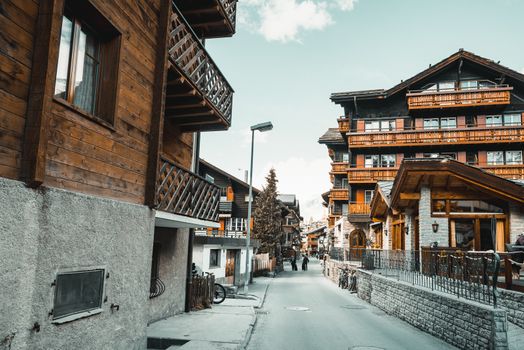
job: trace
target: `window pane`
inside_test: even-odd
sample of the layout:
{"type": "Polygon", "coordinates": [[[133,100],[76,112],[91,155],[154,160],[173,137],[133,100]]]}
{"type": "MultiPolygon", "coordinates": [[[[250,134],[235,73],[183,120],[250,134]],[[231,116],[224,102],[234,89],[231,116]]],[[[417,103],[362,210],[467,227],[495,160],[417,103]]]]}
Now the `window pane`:
{"type": "Polygon", "coordinates": [[[365,166],[366,168],[377,167],[379,166],[379,156],[377,155],[369,155],[365,156],[365,166]]]}
{"type": "Polygon", "coordinates": [[[81,272],[62,274],[57,275],[55,298],[53,313],[53,319],[80,312],[95,309],[101,307],[103,288],[104,274],[104,270],[95,270],[93,271],[81,272]]]}
{"type": "Polygon", "coordinates": [[[501,126],[502,124],[502,116],[500,115],[489,115],[491,116],[486,116],[486,126],[501,126]]]}
{"type": "Polygon", "coordinates": [[[469,80],[465,81],[461,81],[460,84],[461,89],[476,89],[477,87],[477,81],[475,80],[469,80]]]}
{"type": "Polygon", "coordinates": [[[439,85],[439,91],[446,90],[453,90],[454,88],[454,82],[440,82],[439,85]]]}
{"type": "Polygon", "coordinates": [[[504,125],[508,126],[515,125],[521,125],[521,115],[519,114],[508,114],[504,115],[504,125]]]}
{"type": "Polygon", "coordinates": [[[385,121],[381,121],[380,125],[381,123],[380,129],[383,131],[391,131],[395,130],[395,121],[393,120],[387,120],[385,121]]]}
{"type": "Polygon", "coordinates": [[[365,203],[371,203],[372,198],[374,193],[374,190],[365,190],[365,203]]]}
{"type": "Polygon", "coordinates": [[[456,118],[442,118],[441,121],[441,128],[456,128],[456,118]]]}
{"type": "Polygon", "coordinates": [[[487,161],[489,165],[502,164],[504,164],[504,156],[502,151],[489,151],[491,152],[487,152],[487,161]]]}
{"type": "Polygon", "coordinates": [[[437,118],[432,118],[430,119],[424,119],[424,129],[438,129],[439,127],[439,123],[437,118]]]}
{"type": "Polygon", "coordinates": [[[67,97],[67,84],[69,64],[73,25],[71,20],[64,16],[62,23],[61,32],[58,61],[54,95],[59,98],[66,99],[67,97]]]}
{"type": "Polygon", "coordinates": [[[98,72],[99,68],[98,57],[98,43],[92,34],[86,32],[84,28],[82,28],[78,42],[77,60],[75,82],[74,84],[75,88],[73,104],[92,114],[95,114],[96,95],[96,91],[98,83],[98,72]]]}
{"type": "Polygon", "coordinates": [[[506,151],[506,164],[522,164],[522,151],[506,151]]]}
{"type": "Polygon", "coordinates": [[[381,158],[381,166],[384,167],[395,167],[396,155],[382,155],[381,158]]]}
{"type": "Polygon", "coordinates": [[[365,131],[379,131],[379,121],[366,121],[365,124],[365,131]]]}

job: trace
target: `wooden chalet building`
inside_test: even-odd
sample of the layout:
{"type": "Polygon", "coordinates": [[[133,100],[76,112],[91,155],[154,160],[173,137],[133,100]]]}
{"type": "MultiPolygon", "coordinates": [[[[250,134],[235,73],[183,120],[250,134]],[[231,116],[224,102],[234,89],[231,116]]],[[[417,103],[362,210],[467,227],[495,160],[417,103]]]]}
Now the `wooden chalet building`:
{"type": "MultiPolygon", "coordinates": [[[[193,250],[193,261],[202,271],[213,273],[219,283],[235,285],[243,285],[245,281],[246,260],[246,238],[248,219],[249,184],[213,165],[200,158],[199,167],[199,175],[220,188],[219,220],[219,227],[197,230],[193,250]]],[[[250,262],[254,251],[258,246],[258,241],[250,237],[250,262]]],[[[257,197],[260,191],[253,187],[253,200],[257,197]]],[[[248,273],[251,273],[252,264],[248,264],[249,268],[248,273]]]]}
{"type": "Polygon", "coordinates": [[[375,246],[380,245],[369,233],[370,215],[370,204],[377,182],[394,180],[403,159],[444,157],[477,167],[503,178],[515,180],[524,179],[523,149],[524,133],[524,75],[490,60],[461,49],[445,59],[414,76],[387,90],[382,89],[333,93],[330,99],[343,108],[344,115],[338,119],[338,129],[329,129],[318,141],[327,146],[332,160],[331,178],[334,185],[329,194],[330,223],[331,227],[340,216],[345,216],[353,226],[348,242],[351,247],[365,247],[366,239],[370,239],[375,246]]]}
{"type": "Polygon", "coordinates": [[[204,46],[205,39],[232,36],[235,31],[236,0],[174,1],[33,0],[29,1],[2,1],[0,15],[0,204],[0,343],[10,349],[146,349],[146,325],[187,309],[187,278],[191,263],[189,248],[194,227],[219,227],[220,188],[197,175],[199,131],[228,130],[231,123],[233,90],[204,46]]]}
{"type": "Polygon", "coordinates": [[[300,252],[301,241],[300,232],[301,232],[300,225],[303,219],[300,215],[300,206],[299,201],[294,194],[279,194],[277,197],[279,201],[283,204],[282,215],[282,223],[281,228],[282,228],[281,251],[284,258],[291,258],[300,252]]]}

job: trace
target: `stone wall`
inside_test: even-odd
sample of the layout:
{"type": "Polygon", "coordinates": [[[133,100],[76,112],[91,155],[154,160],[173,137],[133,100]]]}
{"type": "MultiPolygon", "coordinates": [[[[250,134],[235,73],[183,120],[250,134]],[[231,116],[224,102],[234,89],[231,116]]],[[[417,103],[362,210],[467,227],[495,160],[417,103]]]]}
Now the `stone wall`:
{"type": "Polygon", "coordinates": [[[498,289],[499,291],[498,306],[506,310],[507,312],[508,321],[524,329],[524,293],[521,293],[503,289],[498,289]]]}
{"type": "MultiPolygon", "coordinates": [[[[419,209],[419,242],[420,246],[428,246],[433,242],[437,241],[440,246],[449,246],[449,235],[448,218],[435,218],[431,216],[431,192],[429,188],[423,185],[420,192],[419,209]],[[432,225],[435,221],[439,225],[437,233],[433,233],[432,225]]],[[[420,250],[419,246],[418,250],[420,250]]]]}
{"type": "Polygon", "coordinates": [[[522,207],[514,204],[510,204],[510,228],[509,226],[510,232],[510,243],[515,243],[517,236],[524,233],[524,213],[522,207]]]}
{"type": "Polygon", "coordinates": [[[43,187],[36,190],[26,188],[22,182],[0,179],[0,265],[0,344],[12,349],[141,349],[146,347],[147,305],[149,291],[154,222],[154,212],[147,207],[43,187]],[[102,304],[102,311],[98,314],[62,324],[54,324],[49,313],[53,310],[55,289],[52,284],[59,271],[87,270],[96,267],[103,267],[109,275],[105,280],[105,294],[107,301],[102,304]],[[119,304],[119,310],[112,310],[110,304],[119,304]],[[37,322],[40,331],[31,329],[37,322]]]}
{"type": "Polygon", "coordinates": [[[357,272],[358,280],[358,296],[388,313],[401,319],[430,334],[440,338],[461,349],[507,349],[507,320],[506,311],[498,309],[461,299],[442,293],[432,291],[361,270],[357,272]]]}

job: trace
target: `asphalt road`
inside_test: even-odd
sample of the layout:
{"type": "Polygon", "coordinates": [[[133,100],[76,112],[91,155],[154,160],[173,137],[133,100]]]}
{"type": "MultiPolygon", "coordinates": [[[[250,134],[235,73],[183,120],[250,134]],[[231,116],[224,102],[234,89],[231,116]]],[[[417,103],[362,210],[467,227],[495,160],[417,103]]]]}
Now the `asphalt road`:
{"type": "Polygon", "coordinates": [[[440,340],[427,334],[365,302],[346,290],[342,290],[322,275],[318,260],[311,258],[308,272],[300,271],[300,261],[298,271],[292,271],[288,262],[285,266],[285,271],[273,280],[268,290],[265,302],[262,308],[258,310],[258,320],[247,349],[253,350],[278,349],[288,350],[311,349],[377,350],[381,349],[394,350],[424,350],[437,349],[442,350],[455,348],[440,340]]]}

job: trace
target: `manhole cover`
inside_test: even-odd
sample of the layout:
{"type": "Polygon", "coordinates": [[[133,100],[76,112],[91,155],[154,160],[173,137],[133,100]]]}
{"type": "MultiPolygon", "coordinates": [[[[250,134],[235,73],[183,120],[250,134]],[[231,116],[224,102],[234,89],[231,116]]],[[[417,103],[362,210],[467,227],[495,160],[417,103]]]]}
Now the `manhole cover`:
{"type": "Polygon", "coordinates": [[[342,307],[342,308],[351,309],[356,309],[354,310],[362,309],[366,309],[366,307],[365,306],[357,305],[345,305],[343,306],[342,307]]]}
{"type": "Polygon", "coordinates": [[[378,347],[370,346],[353,346],[355,347],[350,347],[349,350],[384,350],[386,349],[378,347]]]}
{"type": "Polygon", "coordinates": [[[309,309],[308,307],[294,306],[288,306],[290,307],[285,307],[285,309],[293,311],[308,311],[309,309]]]}
{"type": "Polygon", "coordinates": [[[267,311],[259,310],[254,312],[257,314],[260,315],[266,315],[270,312],[267,311]]]}

